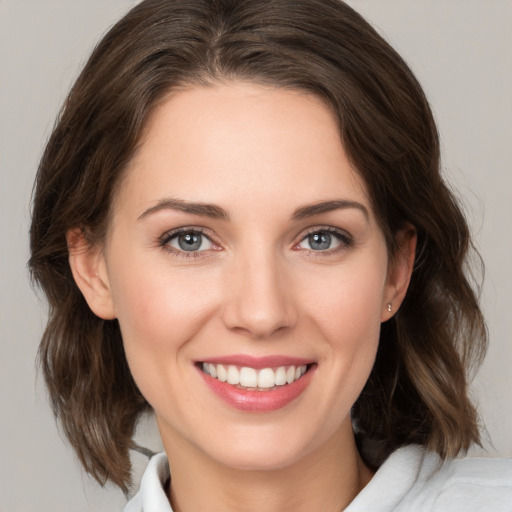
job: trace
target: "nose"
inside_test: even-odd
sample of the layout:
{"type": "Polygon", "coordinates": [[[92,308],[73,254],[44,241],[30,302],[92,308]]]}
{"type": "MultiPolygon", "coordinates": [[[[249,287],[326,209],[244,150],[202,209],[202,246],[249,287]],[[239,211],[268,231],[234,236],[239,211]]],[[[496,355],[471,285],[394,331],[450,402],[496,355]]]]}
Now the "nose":
{"type": "Polygon", "coordinates": [[[253,254],[241,256],[227,272],[226,279],[227,298],[223,311],[223,322],[228,329],[245,334],[255,339],[266,339],[277,333],[293,327],[297,319],[297,312],[293,299],[292,283],[284,261],[280,262],[278,257],[272,254],[265,253],[253,254]]]}

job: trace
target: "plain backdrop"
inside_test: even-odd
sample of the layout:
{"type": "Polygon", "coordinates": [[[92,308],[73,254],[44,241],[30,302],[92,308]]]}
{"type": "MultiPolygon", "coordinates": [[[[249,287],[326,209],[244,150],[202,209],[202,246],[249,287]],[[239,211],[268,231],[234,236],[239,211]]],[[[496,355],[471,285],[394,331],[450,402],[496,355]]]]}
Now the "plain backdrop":
{"type": "MultiPolygon", "coordinates": [[[[65,94],[94,45],[107,28],[136,2],[128,0],[0,0],[0,419],[0,512],[52,512],[113,511],[122,509],[125,497],[114,488],[101,489],[83,474],[73,454],[58,431],[47,403],[46,393],[36,373],[35,357],[45,315],[45,303],[31,291],[27,276],[29,206],[32,184],[39,158],[65,94]]],[[[487,266],[482,305],[488,320],[491,343],[487,359],[473,384],[473,394],[486,427],[485,450],[472,450],[471,455],[512,456],[512,55],[512,1],[506,0],[353,0],[349,2],[372,22],[402,54],[422,83],[433,106],[442,138],[444,171],[466,207],[476,240],[487,266]]],[[[143,422],[138,436],[141,443],[156,450],[161,446],[151,419],[143,422]]],[[[136,482],[145,464],[144,458],[136,454],[136,482]]]]}

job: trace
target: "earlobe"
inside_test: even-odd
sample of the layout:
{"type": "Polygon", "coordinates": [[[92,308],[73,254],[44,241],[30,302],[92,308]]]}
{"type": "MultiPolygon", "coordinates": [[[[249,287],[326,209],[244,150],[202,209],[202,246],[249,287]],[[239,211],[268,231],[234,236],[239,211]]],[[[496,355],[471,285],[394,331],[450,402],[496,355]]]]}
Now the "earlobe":
{"type": "Polygon", "coordinates": [[[417,234],[416,230],[412,225],[408,224],[405,228],[399,231],[396,235],[397,252],[390,263],[388,271],[386,290],[382,307],[382,316],[381,321],[387,321],[396,313],[405,297],[410,281],[415,261],[415,255],[417,240],[417,234]]]}
{"type": "Polygon", "coordinates": [[[69,262],[74,280],[92,311],[99,317],[105,319],[115,319],[115,315],[112,298],[105,261],[101,246],[97,245],[91,245],[87,240],[83,229],[79,228],[69,229],[66,235],[69,255],[69,262]]]}

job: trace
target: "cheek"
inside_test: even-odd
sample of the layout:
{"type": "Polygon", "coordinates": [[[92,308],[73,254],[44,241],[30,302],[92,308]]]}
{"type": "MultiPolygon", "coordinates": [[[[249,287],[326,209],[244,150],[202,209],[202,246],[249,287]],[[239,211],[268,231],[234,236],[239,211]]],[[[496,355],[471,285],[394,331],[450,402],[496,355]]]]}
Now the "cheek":
{"type": "Polygon", "coordinates": [[[134,377],[137,382],[146,375],[166,371],[163,362],[178,358],[187,344],[207,322],[215,308],[216,298],[213,293],[216,287],[205,284],[205,276],[198,276],[191,277],[189,273],[171,272],[165,264],[150,264],[126,257],[125,262],[115,266],[116,272],[111,281],[114,304],[122,335],[127,358],[134,377]],[[130,271],[123,270],[123,266],[130,266],[130,271]]]}
{"type": "Polygon", "coordinates": [[[342,343],[346,347],[352,346],[359,347],[363,344],[377,342],[380,329],[383,296],[385,289],[386,269],[380,261],[375,262],[369,261],[356,266],[352,265],[338,268],[336,272],[316,273],[315,278],[309,277],[308,282],[304,282],[301,300],[317,325],[324,333],[325,337],[333,343],[342,343]]]}
{"type": "Polygon", "coordinates": [[[151,346],[156,350],[160,345],[164,348],[187,339],[193,335],[194,331],[199,325],[199,319],[205,315],[211,306],[209,297],[195,291],[189,282],[181,282],[179,278],[166,280],[145,275],[139,276],[133,275],[130,281],[121,284],[116,294],[120,298],[116,302],[116,310],[125,342],[151,346]]]}
{"type": "Polygon", "coordinates": [[[168,410],[171,415],[181,414],[180,409],[175,409],[181,401],[178,395],[181,382],[186,382],[185,366],[177,362],[185,359],[190,340],[194,339],[208,310],[208,305],[200,294],[191,292],[189,287],[178,279],[170,280],[141,272],[132,272],[129,280],[125,279],[117,285],[116,295],[120,298],[116,303],[118,318],[126,357],[130,371],[140,391],[155,410],[168,410]]]}
{"type": "MultiPolygon", "coordinates": [[[[358,266],[340,268],[336,275],[331,274],[330,280],[325,279],[324,286],[309,287],[314,292],[308,293],[307,308],[311,332],[321,332],[322,339],[328,342],[321,346],[323,363],[326,379],[331,383],[330,392],[323,395],[324,407],[339,411],[338,415],[334,414],[330,421],[335,425],[341,415],[347,414],[367,381],[375,360],[380,334],[382,299],[385,287],[386,268],[380,262],[358,266]],[[338,404],[333,408],[329,404],[330,400],[338,404]]],[[[316,284],[320,285],[322,281],[317,274],[316,284]]]]}

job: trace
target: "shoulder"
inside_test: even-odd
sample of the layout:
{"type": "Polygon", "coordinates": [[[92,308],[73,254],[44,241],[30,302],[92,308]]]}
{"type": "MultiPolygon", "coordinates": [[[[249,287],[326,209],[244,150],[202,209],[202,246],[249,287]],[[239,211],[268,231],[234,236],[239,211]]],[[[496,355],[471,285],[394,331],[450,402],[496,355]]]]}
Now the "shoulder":
{"type": "Polygon", "coordinates": [[[141,512],[145,511],[158,512],[172,512],[172,510],[167,497],[165,488],[170,477],[168,460],[164,452],[156,454],[152,457],[144,473],[141,481],[140,488],[136,495],[131,498],[124,508],[122,512],[141,512]]]}
{"type": "Polygon", "coordinates": [[[494,511],[492,512],[512,511],[512,459],[465,458],[453,460],[442,464],[433,474],[428,483],[423,487],[423,492],[431,496],[432,510],[451,511],[463,510],[467,512],[494,511]]]}
{"type": "Polygon", "coordinates": [[[361,512],[369,510],[376,512],[408,512],[412,510],[416,512],[486,512],[491,510],[495,512],[512,512],[512,459],[488,459],[468,458],[451,460],[443,463],[435,453],[428,452],[418,446],[408,446],[398,450],[391,455],[377,472],[372,480],[347,509],[346,512],[361,512]]]}

